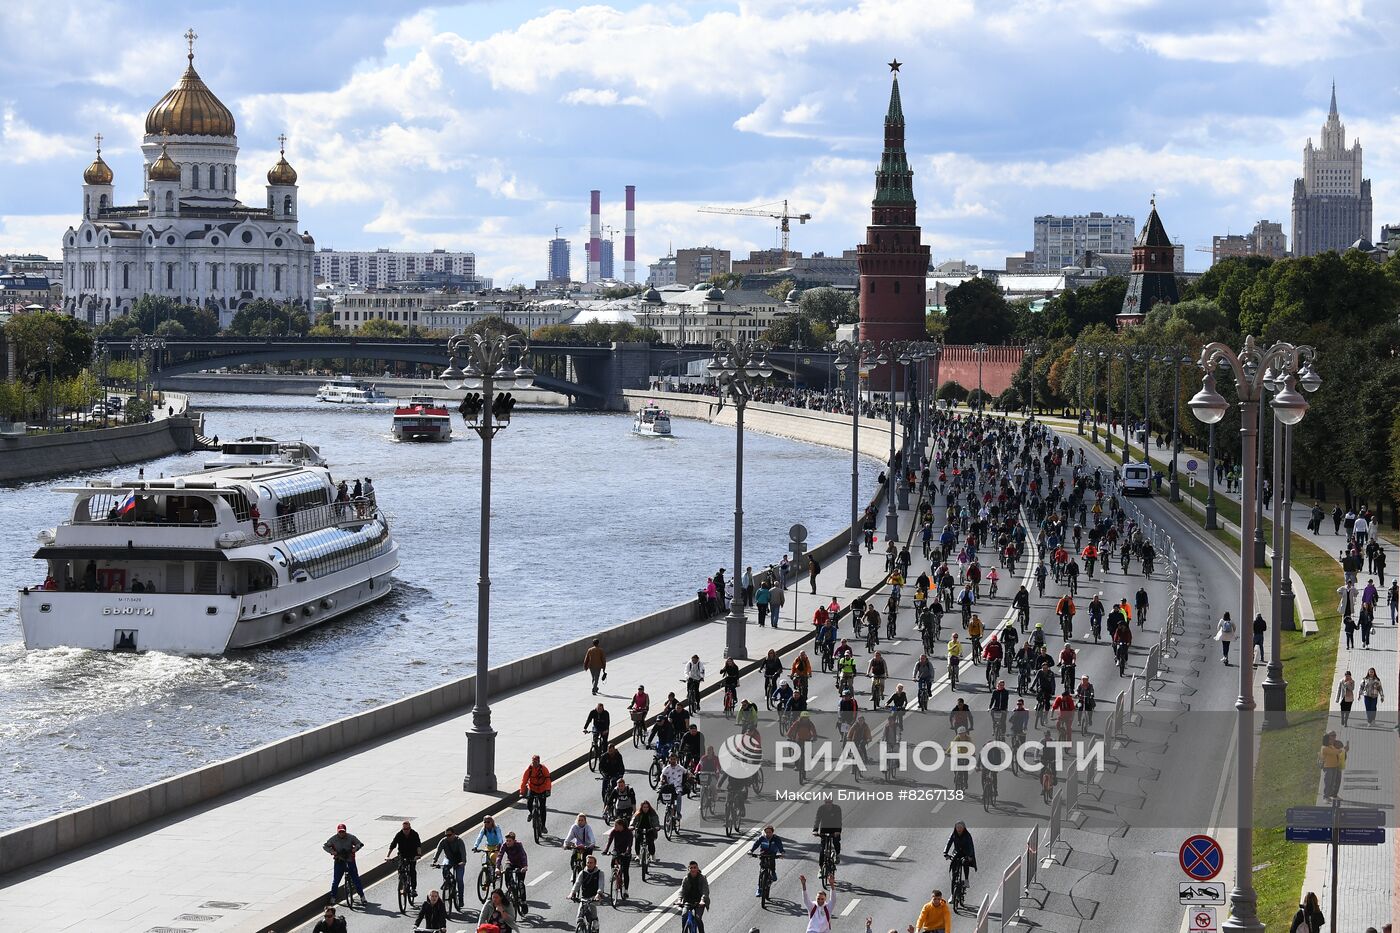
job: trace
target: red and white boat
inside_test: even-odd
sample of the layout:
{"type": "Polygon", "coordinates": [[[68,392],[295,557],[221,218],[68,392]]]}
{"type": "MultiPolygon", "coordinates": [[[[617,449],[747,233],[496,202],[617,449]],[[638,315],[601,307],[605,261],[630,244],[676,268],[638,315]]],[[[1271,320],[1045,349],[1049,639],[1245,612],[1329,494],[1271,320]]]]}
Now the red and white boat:
{"type": "Polygon", "coordinates": [[[416,396],[395,408],[392,423],[392,433],[399,441],[448,441],[451,435],[450,409],[432,397],[416,396]]]}

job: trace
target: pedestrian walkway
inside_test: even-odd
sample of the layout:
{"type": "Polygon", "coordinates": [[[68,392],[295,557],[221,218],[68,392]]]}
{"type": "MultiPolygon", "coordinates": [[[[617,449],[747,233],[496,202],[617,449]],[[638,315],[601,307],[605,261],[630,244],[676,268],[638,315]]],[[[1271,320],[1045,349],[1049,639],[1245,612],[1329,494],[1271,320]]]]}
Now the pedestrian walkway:
{"type": "MultiPolygon", "coordinates": [[[[1370,649],[1363,648],[1358,630],[1354,648],[1347,647],[1345,638],[1339,638],[1336,671],[1332,688],[1328,729],[1337,731],[1344,742],[1355,736],[1344,774],[1341,794],[1343,806],[1377,808],[1385,811],[1389,837],[1385,846],[1342,846],[1338,870],[1338,932],[1343,933],[1381,927],[1390,920],[1396,866],[1400,863],[1400,830],[1396,817],[1397,744],[1390,737],[1397,724],[1396,703],[1400,696],[1397,661],[1397,628],[1391,622],[1383,591],[1390,579],[1364,573],[1358,573],[1358,594],[1372,578],[1381,592],[1370,649]],[[1373,666],[1386,690],[1376,727],[1368,727],[1359,695],[1348,727],[1342,727],[1336,684],[1348,669],[1358,684],[1373,666]],[[1384,738],[1366,734],[1367,729],[1384,733],[1384,738]]],[[[1313,500],[1293,501],[1291,518],[1294,538],[1315,544],[1339,562],[1348,542],[1345,527],[1336,532],[1329,513],[1316,534],[1308,531],[1313,500]]],[[[1332,881],[1329,846],[1310,844],[1303,892],[1317,892],[1325,913],[1329,913],[1332,881]]],[[[1301,578],[1295,569],[1290,574],[1305,628],[1317,617],[1301,578]]],[[[1148,460],[1165,471],[1171,459],[1170,448],[1149,451],[1148,460]]],[[[1242,491],[1226,492],[1224,485],[1216,485],[1216,500],[1227,499],[1242,507],[1242,491]]],[[[1179,457],[1180,466],[1194,458],[1204,465],[1208,460],[1203,453],[1186,450],[1179,457]]],[[[1219,526],[1238,537],[1241,531],[1237,525],[1217,515],[1219,526]]],[[[1274,521],[1278,509],[1264,509],[1265,518],[1274,521]]],[[[1394,572],[1399,569],[1389,553],[1386,565],[1394,572]]],[[[1058,426],[1063,431],[1075,430],[1073,421],[1058,426]]],[[[1326,805],[1319,780],[1318,805],[1326,805]]],[[[1266,546],[1267,559],[1272,560],[1272,549],[1266,546]]],[[[1281,504],[1277,494],[1270,505],[1281,504]]]]}
{"type": "MultiPolygon", "coordinates": [[[[409,819],[426,839],[500,805],[500,797],[464,793],[465,732],[472,726],[469,709],[279,779],[249,788],[114,839],[101,851],[71,853],[2,879],[0,913],[6,933],[29,931],[136,931],[190,929],[217,931],[260,929],[326,896],[331,860],[319,848],[343,821],[365,844],[361,870],[377,865],[402,820],[409,819]]],[[[533,753],[555,768],[588,752],[582,722],[595,701],[580,656],[578,670],[492,700],[500,792],[510,794],[533,753]]],[[[615,735],[627,727],[625,710],[637,685],[645,685],[656,709],[672,689],[683,695],[682,670],[692,654],[698,653],[706,665],[709,684],[718,680],[727,629],[721,616],[608,658],[608,678],[599,697],[613,714],[615,735]]],[[[844,551],[825,565],[813,597],[804,574],[788,589],[780,628],[759,628],[751,610],[747,649],[751,658],[762,658],[769,648],[782,649],[809,633],[812,611],[836,597],[844,607],[859,592],[844,587],[844,551]]],[[[877,552],[862,560],[862,583],[868,589],[884,580],[884,559],[877,552]]],[[[912,512],[899,512],[901,537],[908,535],[912,512]]]]}

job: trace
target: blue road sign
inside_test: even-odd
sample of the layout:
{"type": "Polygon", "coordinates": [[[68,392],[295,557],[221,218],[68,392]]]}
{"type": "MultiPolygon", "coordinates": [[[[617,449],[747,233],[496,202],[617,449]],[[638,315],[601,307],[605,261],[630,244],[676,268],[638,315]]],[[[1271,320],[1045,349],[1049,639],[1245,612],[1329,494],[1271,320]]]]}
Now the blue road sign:
{"type": "Polygon", "coordinates": [[[1194,459],[1189,459],[1186,463],[1186,467],[1187,471],[1193,473],[1197,470],[1198,466],[1198,462],[1194,459]]]}
{"type": "Polygon", "coordinates": [[[1339,832],[1341,845],[1379,845],[1385,843],[1385,827],[1374,827],[1372,828],[1356,829],[1342,828],[1339,832]]]}
{"type": "Polygon", "coordinates": [[[1301,826],[1289,825],[1286,829],[1286,840],[1291,842],[1314,843],[1327,843],[1331,841],[1332,831],[1330,826],[1301,826]]]}
{"type": "Polygon", "coordinates": [[[1179,852],[1179,862],[1184,872],[1192,879],[1198,881],[1210,881],[1219,874],[1223,866],[1223,852],[1218,842],[1207,835],[1195,835],[1188,838],[1182,845],[1179,852]]]}

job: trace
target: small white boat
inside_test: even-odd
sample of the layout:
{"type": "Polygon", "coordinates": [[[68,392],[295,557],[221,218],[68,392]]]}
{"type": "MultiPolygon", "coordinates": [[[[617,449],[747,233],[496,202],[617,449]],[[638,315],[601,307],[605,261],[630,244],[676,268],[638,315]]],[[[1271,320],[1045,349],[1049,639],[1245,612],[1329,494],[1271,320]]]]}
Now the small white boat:
{"type": "Polygon", "coordinates": [[[304,441],[283,442],[267,437],[254,435],[222,443],[218,455],[205,462],[205,469],[213,469],[233,465],[276,463],[280,462],[304,465],[323,466],[327,463],[317,447],[304,441]]]}
{"type": "Polygon", "coordinates": [[[318,388],[316,397],[318,401],[351,406],[371,406],[388,404],[390,400],[388,396],[378,389],[376,385],[357,381],[348,376],[342,376],[336,381],[324,384],[318,388]]]}
{"type": "Polygon", "coordinates": [[[649,402],[638,412],[634,421],[632,430],[634,434],[642,436],[667,437],[672,436],[670,413],[655,404],[649,402]]]}

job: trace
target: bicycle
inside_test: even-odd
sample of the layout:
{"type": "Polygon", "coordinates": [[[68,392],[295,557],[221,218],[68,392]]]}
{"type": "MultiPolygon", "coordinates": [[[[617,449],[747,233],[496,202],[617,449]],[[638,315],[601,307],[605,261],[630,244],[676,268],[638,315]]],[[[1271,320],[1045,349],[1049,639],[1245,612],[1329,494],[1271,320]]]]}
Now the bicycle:
{"type": "Polygon", "coordinates": [[[829,832],[827,833],[813,833],[820,836],[819,868],[824,888],[830,879],[834,877],[839,858],[837,851],[836,836],[829,832]]]}
{"type": "Polygon", "coordinates": [[[646,882],[647,870],[655,853],[654,834],[655,830],[640,831],[642,838],[636,842],[640,876],[642,881],[646,882]]]}
{"type": "Polygon", "coordinates": [[[463,892],[457,886],[455,868],[449,864],[434,862],[431,867],[442,869],[443,878],[441,896],[449,912],[455,909],[459,913],[463,910],[464,904],[463,892]]]}
{"type": "Polygon", "coordinates": [[[956,690],[958,687],[958,671],[960,664],[960,660],[958,656],[953,656],[948,658],[948,672],[951,689],[956,690]]]}
{"type": "Polygon", "coordinates": [[[1126,676],[1125,672],[1129,656],[1128,644],[1120,642],[1115,647],[1115,653],[1117,657],[1118,666],[1120,677],[1126,676]]]}
{"type": "Polygon", "coordinates": [[[527,798],[527,806],[535,843],[539,844],[545,835],[546,809],[543,795],[528,793],[527,798]]]}
{"type": "Polygon", "coordinates": [[[822,673],[829,673],[833,671],[835,666],[834,655],[834,644],[829,640],[823,642],[819,649],[819,653],[821,669],[822,673]]]}
{"type": "Polygon", "coordinates": [[[570,899],[580,904],[576,917],[575,933],[599,933],[599,922],[594,899],[582,899],[574,895],[570,899]]]}
{"type": "MultiPolygon", "coordinates": [[[[630,853],[615,853],[612,859],[611,872],[609,886],[609,901],[616,908],[619,901],[626,899],[625,869],[627,860],[631,857],[630,853]]],[[[643,879],[645,876],[645,867],[643,867],[643,879]]]]}
{"type": "Polygon", "coordinates": [[[737,704],[737,688],[727,683],[723,691],[723,713],[726,718],[730,719],[734,719],[734,711],[737,704]]]}
{"type": "MultiPolygon", "coordinates": [[[[333,901],[338,904],[343,902],[347,910],[354,910],[355,889],[353,880],[348,869],[343,874],[344,891],[343,898],[339,892],[339,887],[333,901]]],[[[362,908],[366,906],[366,902],[362,894],[360,900],[362,908]]]]}
{"type": "Polygon", "coordinates": [[[764,680],[764,691],[767,707],[770,711],[774,709],[776,704],[775,695],[779,677],[779,673],[775,671],[765,673],[764,680]]]}
{"type": "Polygon", "coordinates": [[[918,681],[917,702],[920,712],[927,712],[932,689],[932,681],[926,679],[918,681]]]}
{"type": "Polygon", "coordinates": [[[773,882],[776,878],[776,855],[768,852],[750,853],[750,855],[759,859],[759,868],[757,885],[761,909],[765,909],[770,897],[771,889],[773,882]]]}
{"type": "Polygon", "coordinates": [[[529,906],[524,880],[520,872],[513,869],[506,869],[507,893],[516,911],[517,916],[523,918],[528,914],[529,906]]]}
{"type": "Polygon", "coordinates": [[[725,830],[726,836],[732,837],[739,834],[744,813],[744,809],[739,794],[731,789],[727,795],[724,816],[725,830]]]}
{"type": "Polygon", "coordinates": [[[597,771],[601,758],[606,751],[607,745],[607,738],[605,734],[596,729],[583,731],[592,733],[592,738],[588,761],[589,770],[593,772],[597,771]]]}
{"type": "Polygon", "coordinates": [[[951,893],[950,904],[955,912],[966,908],[967,878],[967,865],[964,857],[944,855],[950,860],[950,885],[951,893]]]}
{"type": "Polygon", "coordinates": [[[989,692],[994,688],[1000,674],[1001,660],[997,658],[992,658],[987,661],[985,669],[986,680],[989,692]]]}
{"type": "Polygon", "coordinates": [[[982,801],[985,813],[996,807],[998,792],[998,781],[997,772],[990,768],[984,768],[981,775],[982,793],[982,801]]]}
{"type": "Polygon", "coordinates": [[[679,792],[674,791],[666,796],[666,807],[663,822],[663,831],[668,841],[673,841],[679,834],[680,817],[679,812],[679,792]]]}
{"type": "Polygon", "coordinates": [[[693,713],[699,711],[700,705],[700,681],[695,679],[686,679],[687,689],[687,699],[688,709],[693,713]]]}
{"type": "Polygon", "coordinates": [[[694,903],[685,903],[681,917],[682,929],[682,933],[698,933],[698,917],[699,913],[697,909],[699,905],[694,903]]]}
{"type": "Polygon", "coordinates": [[[398,877],[397,886],[399,909],[399,913],[406,913],[409,906],[414,905],[414,895],[412,881],[410,872],[413,862],[410,858],[401,855],[398,860],[397,871],[398,877]]]}
{"type": "Polygon", "coordinates": [[[577,880],[578,875],[586,866],[586,862],[588,855],[592,853],[592,848],[578,845],[571,845],[570,869],[571,873],[571,883],[577,880]]]}
{"type": "Polygon", "coordinates": [[[896,614],[894,609],[891,609],[887,622],[887,638],[892,641],[897,637],[896,632],[896,614]]]}
{"type": "Polygon", "coordinates": [[[703,772],[696,775],[700,790],[700,805],[702,817],[713,817],[716,811],[718,791],[717,786],[716,774],[708,772],[703,772]]]}
{"type": "Polygon", "coordinates": [[[1021,768],[1019,764],[1019,750],[1024,745],[1027,735],[1023,732],[1013,732],[1011,742],[1011,748],[1012,752],[1010,758],[1011,770],[1013,774],[1018,776],[1021,772],[1021,768]]]}
{"type": "Polygon", "coordinates": [[[634,748],[640,749],[646,747],[646,737],[645,722],[648,711],[646,708],[634,708],[629,710],[629,715],[633,724],[632,737],[634,748]]]}
{"type": "Polygon", "coordinates": [[[872,624],[867,627],[865,643],[866,650],[868,654],[873,653],[876,647],[879,643],[879,632],[878,625],[872,624]]]}
{"type": "Polygon", "coordinates": [[[876,675],[871,678],[871,699],[872,707],[877,708],[881,706],[884,695],[885,679],[885,675],[876,675]]]}
{"type": "MultiPolygon", "coordinates": [[[[488,900],[491,892],[495,889],[497,881],[496,876],[496,865],[494,853],[477,849],[472,850],[483,852],[483,859],[478,874],[476,887],[479,900],[483,905],[488,900]]],[[[446,896],[444,892],[444,900],[446,896]]]]}

